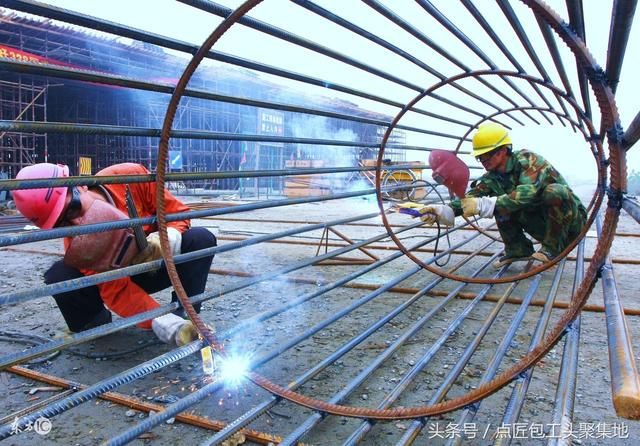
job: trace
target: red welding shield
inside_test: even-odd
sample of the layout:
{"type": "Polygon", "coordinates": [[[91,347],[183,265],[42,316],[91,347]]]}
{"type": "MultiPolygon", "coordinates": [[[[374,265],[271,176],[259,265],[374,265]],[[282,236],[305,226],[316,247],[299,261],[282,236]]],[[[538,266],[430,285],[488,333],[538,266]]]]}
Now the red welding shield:
{"type": "MultiPolygon", "coordinates": [[[[86,269],[101,272],[127,266],[138,252],[132,227],[82,235],[72,237],[64,257],[64,263],[69,266],[80,269],[86,269]]],[[[128,216],[110,204],[100,200],[95,200],[82,216],[77,219],[77,225],[83,225],[101,223],[117,220],[127,220],[128,216]]]]}
{"type": "Polygon", "coordinates": [[[432,150],[429,156],[429,164],[432,170],[432,176],[434,181],[447,187],[450,193],[456,197],[460,198],[464,197],[470,176],[470,172],[468,166],[452,152],[441,150],[432,150]]]}

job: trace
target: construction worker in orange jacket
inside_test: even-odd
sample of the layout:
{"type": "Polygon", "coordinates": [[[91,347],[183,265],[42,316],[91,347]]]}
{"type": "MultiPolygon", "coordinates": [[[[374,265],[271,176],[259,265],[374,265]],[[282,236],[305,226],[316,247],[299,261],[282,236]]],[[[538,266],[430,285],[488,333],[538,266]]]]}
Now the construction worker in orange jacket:
{"type": "MultiPolygon", "coordinates": [[[[107,221],[111,221],[127,213],[125,190],[129,188],[139,217],[155,216],[156,212],[156,188],[154,183],[132,183],[130,184],[108,184],[92,187],[82,186],[16,190],[13,194],[16,206],[21,213],[42,229],[107,221]]],[[[121,278],[76,290],[63,292],[53,296],[71,332],[79,332],[111,322],[112,318],[110,310],[122,317],[127,317],[154,309],[161,305],[148,294],[165,289],[171,285],[164,265],[160,270],[143,273],[129,277],[121,278]]],[[[168,238],[174,255],[186,253],[216,246],[216,237],[205,228],[192,228],[188,219],[168,222],[168,238]]],[[[171,313],[138,324],[139,328],[150,329],[163,341],[182,345],[195,339],[197,332],[191,322],[180,317],[181,309],[175,314],[171,313]]],[[[213,255],[175,265],[188,296],[194,296],[204,291],[213,255]]],[[[97,255],[95,264],[82,267],[69,266],[74,262],[56,261],[44,275],[45,283],[50,284],[73,279],[107,270],[101,263],[104,255],[97,255]]],[[[69,176],[68,166],[42,163],[23,168],[17,175],[16,179],[56,178],[69,176]]],[[[142,252],[135,252],[129,263],[138,264],[162,258],[160,243],[156,225],[146,225],[144,229],[148,245],[142,252]]],[[[142,164],[122,163],[98,171],[95,176],[130,175],[150,174],[142,164]]],[[[165,190],[166,213],[186,212],[190,209],[165,190]]],[[[65,238],[65,260],[76,242],[80,237],[65,238]]],[[[90,243],[81,246],[83,250],[93,249],[90,243]]],[[[178,298],[173,291],[172,302],[178,298]]],[[[84,236],[91,241],[91,234],[84,236]]]]}

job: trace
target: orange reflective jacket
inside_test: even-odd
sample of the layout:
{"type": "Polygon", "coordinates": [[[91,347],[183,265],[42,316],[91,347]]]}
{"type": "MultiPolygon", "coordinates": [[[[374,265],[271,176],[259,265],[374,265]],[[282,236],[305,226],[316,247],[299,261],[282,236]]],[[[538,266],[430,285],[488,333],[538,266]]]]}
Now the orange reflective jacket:
{"type": "MultiPolygon", "coordinates": [[[[97,285],[102,299],[107,307],[121,317],[127,317],[156,308],[160,306],[153,298],[128,277],[125,277],[97,285]]],[[[129,185],[139,217],[156,216],[156,183],[131,183],[129,185]]],[[[97,172],[95,176],[128,175],[137,175],[150,173],[144,166],[132,163],[124,163],[114,165],[97,172]]],[[[128,213],[125,196],[125,184],[109,184],[103,186],[109,193],[116,207],[124,213],[128,213]]],[[[172,194],[165,189],[164,194],[167,214],[188,211],[188,207],[175,198],[172,194]]],[[[190,228],[190,220],[171,221],[167,225],[183,232],[190,228]]],[[[157,231],[157,225],[144,225],[145,234],[157,231]]],[[[139,328],[151,329],[151,319],[138,324],[139,328]]],[[[80,270],[85,275],[97,274],[94,270],[80,270]]],[[[65,242],[65,250],[68,245],[68,238],[65,242]]]]}

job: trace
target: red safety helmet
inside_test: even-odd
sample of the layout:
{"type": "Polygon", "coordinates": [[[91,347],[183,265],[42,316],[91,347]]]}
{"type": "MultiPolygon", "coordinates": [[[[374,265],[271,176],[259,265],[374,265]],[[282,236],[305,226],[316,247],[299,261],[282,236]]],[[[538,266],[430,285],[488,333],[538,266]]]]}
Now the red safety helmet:
{"type": "Polygon", "coordinates": [[[441,150],[432,150],[429,156],[429,164],[432,170],[432,177],[438,183],[446,186],[451,194],[459,198],[464,198],[467,186],[470,176],[470,172],[468,166],[452,152],[441,150]]]}
{"type": "MultiPolygon", "coordinates": [[[[27,218],[37,226],[43,229],[49,229],[53,227],[60,216],[64,207],[67,193],[67,187],[61,185],[60,187],[14,190],[12,193],[15,204],[18,210],[27,218]]],[[[45,163],[41,163],[25,167],[20,170],[16,177],[17,180],[46,179],[65,177],[69,177],[69,171],[68,166],[64,165],[45,163]]]]}

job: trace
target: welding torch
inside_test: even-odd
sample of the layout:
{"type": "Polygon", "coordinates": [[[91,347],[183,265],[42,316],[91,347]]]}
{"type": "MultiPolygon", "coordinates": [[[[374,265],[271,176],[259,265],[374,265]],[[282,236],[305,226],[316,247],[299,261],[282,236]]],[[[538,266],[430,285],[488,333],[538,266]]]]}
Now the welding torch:
{"type": "MultiPolygon", "coordinates": [[[[140,252],[147,248],[148,244],[142,225],[137,225],[133,227],[134,235],[137,247],[140,252]]],[[[137,218],[139,217],[135,205],[132,194],[128,185],[125,185],[125,196],[128,213],[131,219],[137,218]]]]}

